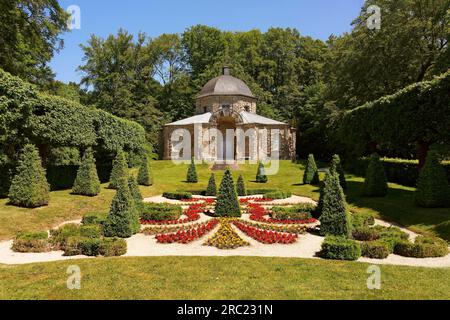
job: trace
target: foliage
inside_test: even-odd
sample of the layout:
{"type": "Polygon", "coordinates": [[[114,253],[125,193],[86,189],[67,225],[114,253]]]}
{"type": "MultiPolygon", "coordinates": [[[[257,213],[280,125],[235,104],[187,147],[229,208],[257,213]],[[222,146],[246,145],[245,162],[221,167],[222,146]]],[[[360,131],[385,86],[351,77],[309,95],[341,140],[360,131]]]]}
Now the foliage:
{"type": "Polygon", "coordinates": [[[441,257],[445,256],[449,253],[448,246],[447,242],[439,238],[435,238],[419,236],[416,239],[414,243],[405,240],[397,243],[395,247],[394,253],[402,256],[409,257],[420,258],[441,257]]]}
{"type": "Polygon", "coordinates": [[[136,209],[140,215],[143,209],[144,201],[143,203],[143,198],[136,180],[135,176],[131,175],[128,179],[128,187],[133,198],[136,209]]]}
{"type": "Polygon", "coordinates": [[[31,252],[36,253],[43,252],[47,252],[51,250],[51,246],[48,240],[48,236],[47,232],[22,232],[17,235],[13,242],[11,249],[15,252],[31,252]]]}
{"type": "Polygon", "coordinates": [[[381,237],[379,233],[376,229],[368,227],[359,227],[361,228],[357,228],[352,231],[352,238],[359,241],[370,241],[377,240],[381,237]]]}
{"type": "Polygon", "coordinates": [[[155,220],[159,221],[168,220],[173,220],[177,219],[181,216],[182,212],[182,207],[177,205],[161,204],[148,203],[144,203],[143,210],[141,216],[142,220],[155,220]]]}
{"type": "Polygon", "coordinates": [[[164,198],[175,200],[192,199],[192,194],[188,192],[164,192],[163,195],[164,198]]]}
{"type": "Polygon", "coordinates": [[[266,174],[265,171],[264,164],[261,162],[259,162],[258,167],[256,178],[256,182],[259,183],[267,183],[268,179],[266,174]]]}
{"type": "Polygon", "coordinates": [[[368,212],[364,213],[352,213],[352,215],[351,220],[353,229],[372,226],[375,224],[375,220],[372,214],[368,212]]]}
{"type": "Polygon", "coordinates": [[[267,199],[286,199],[291,197],[292,195],[292,193],[291,192],[279,191],[275,191],[273,192],[269,192],[264,194],[263,197],[267,199]]]}
{"type": "Polygon", "coordinates": [[[375,259],[384,259],[388,257],[391,252],[388,246],[385,242],[381,241],[368,241],[370,242],[365,242],[361,243],[361,246],[362,256],[375,259]]]}
{"type": "Polygon", "coordinates": [[[147,156],[143,154],[142,158],[138,173],[137,180],[138,184],[141,185],[145,186],[149,186],[153,185],[153,180],[150,167],[147,156]]]}
{"type": "Polygon", "coordinates": [[[229,169],[227,169],[222,179],[218,195],[216,200],[215,211],[215,216],[224,217],[241,217],[241,211],[238,199],[231,172],[229,169]]]}
{"type": "Polygon", "coordinates": [[[247,196],[247,193],[243,176],[241,175],[239,175],[236,185],[236,189],[238,197],[239,196],[247,196]]]}
{"type": "Polygon", "coordinates": [[[208,182],[208,185],[205,194],[207,196],[216,196],[217,192],[217,188],[215,180],[215,177],[213,173],[212,173],[208,182]]]}
{"type": "Polygon", "coordinates": [[[90,225],[82,225],[80,228],[80,234],[82,237],[89,238],[98,238],[102,237],[103,234],[101,226],[96,224],[92,224],[90,225]]]}
{"type": "Polygon", "coordinates": [[[82,220],[82,224],[85,225],[90,225],[95,224],[102,225],[106,217],[104,214],[98,214],[95,213],[91,214],[87,214],[83,216],[82,220]]]}
{"type": "MultiPolygon", "coordinates": [[[[50,232],[50,241],[54,249],[59,250],[63,250],[65,251],[67,246],[69,242],[69,238],[75,238],[80,236],[80,225],[72,223],[70,224],[66,224],[62,226],[57,229],[52,229],[50,232]]],[[[72,240],[74,242],[76,241],[72,240]]]]}
{"type": "Polygon", "coordinates": [[[321,201],[322,205],[319,212],[320,216],[319,219],[321,223],[320,232],[323,235],[331,235],[348,237],[351,232],[351,227],[350,216],[347,211],[345,197],[339,182],[339,179],[336,172],[332,171],[327,173],[324,181],[323,192],[321,196],[321,201]]]}
{"type": "Polygon", "coordinates": [[[313,154],[309,154],[307,162],[305,169],[303,177],[303,183],[306,184],[317,184],[320,182],[318,172],[317,166],[313,154]]]}
{"type": "Polygon", "coordinates": [[[72,192],[74,194],[90,196],[95,196],[99,194],[100,190],[100,181],[97,174],[95,159],[93,155],[92,149],[88,149],[85,153],[83,157],[82,162],[78,170],[76,179],[73,186],[72,192]]]}
{"type": "Polygon", "coordinates": [[[343,260],[357,260],[361,255],[361,251],[360,244],[353,240],[346,239],[345,237],[327,236],[322,244],[322,248],[320,252],[320,256],[326,259],[343,260]]]}
{"type": "Polygon", "coordinates": [[[125,154],[124,152],[120,150],[116,155],[116,156],[113,162],[113,167],[111,173],[110,180],[108,188],[112,189],[116,189],[120,186],[119,185],[127,183],[128,178],[128,166],[126,161],[125,154]]]}
{"type": "Polygon", "coordinates": [[[187,182],[190,183],[197,183],[198,181],[198,179],[194,159],[192,156],[191,161],[191,162],[188,168],[186,179],[187,182]]]}
{"type": "Polygon", "coordinates": [[[387,195],[388,189],[387,180],[385,172],[383,165],[380,161],[379,154],[372,154],[370,162],[367,171],[364,186],[364,195],[372,197],[383,197],[387,195]]]}
{"type": "Polygon", "coordinates": [[[339,178],[340,184],[343,190],[345,190],[347,189],[347,185],[345,175],[345,173],[342,166],[340,157],[337,154],[333,156],[331,164],[330,169],[331,170],[335,171],[339,176],[339,178]]]}
{"type": "Polygon", "coordinates": [[[32,208],[43,206],[48,204],[49,200],[49,185],[47,182],[45,175],[45,171],[42,167],[40,158],[37,149],[32,145],[26,145],[23,150],[21,158],[18,166],[16,169],[17,174],[13,178],[9,192],[9,199],[11,204],[23,207],[32,208]]]}
{"type": "Polygon", "coordinates": [[[115,256],[120,256],[126,254],[127,250],[127,244],[125,240],[120,238],[114,237],[112,238],[103,238],[100,244],[99,249],[99,254],[106,257],[115,256]]]}
{"type": "Polygon", "coordinates": [[[437,151],[431,150],[428,154],[426,162],[419,175],[415,197],[416,204],[423,207],[446,207],[450,206],[450,186],[446,176],[445,170],[441,166],[439,161],[437,151]]]}

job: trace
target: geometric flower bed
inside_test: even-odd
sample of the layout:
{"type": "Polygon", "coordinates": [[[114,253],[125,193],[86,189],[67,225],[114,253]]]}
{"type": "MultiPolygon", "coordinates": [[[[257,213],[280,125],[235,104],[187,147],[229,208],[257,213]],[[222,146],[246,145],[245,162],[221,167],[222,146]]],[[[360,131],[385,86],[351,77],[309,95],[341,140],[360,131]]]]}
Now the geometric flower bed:
{"type": "Polygon", "coordinates": [[[231,227],[230,221],[235,219],[219,218],[220,224],[219,230],[213,235],[213,237],[206,241],[204,245],[211,246],[221,249],[232,249],[244,246],[248,246],[250,244],[241,238],[239,236],[231,227]]]}
{"type": "Polygon", "coordinates": [[[187,230],[180,230],[175,233],[164,234],[160,234],[156,235],[157,243],[181,243],[185,244],[201,238],[216,227],[218,223],[218,219],[213,219],[197,227],[192,228],[187,230]]]}
{"type": "Polygon", "coordinates": [[[298,237],[297,233],[285,233],[260,229],[241,223],[237,221],[234,221],[233,224],[240,230],[252,238],[262,243],[267,244],[273,244],[277,243],[284,244],[290,244],[296,242],[298,237]]]}

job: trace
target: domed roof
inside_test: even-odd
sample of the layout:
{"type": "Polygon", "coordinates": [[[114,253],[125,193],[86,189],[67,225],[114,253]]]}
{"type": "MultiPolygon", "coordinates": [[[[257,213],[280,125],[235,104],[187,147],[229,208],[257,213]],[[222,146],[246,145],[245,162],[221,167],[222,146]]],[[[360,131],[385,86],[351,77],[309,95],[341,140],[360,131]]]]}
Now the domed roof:
{"type": "Polygon", "coordinates": [[[223,75],[212,79],[205,85],[197,96],[198,98],[215,95],[237,95],[255,98],[248,86],[241,80],[230,75],[228,67],[223,67],[223,75]]]}

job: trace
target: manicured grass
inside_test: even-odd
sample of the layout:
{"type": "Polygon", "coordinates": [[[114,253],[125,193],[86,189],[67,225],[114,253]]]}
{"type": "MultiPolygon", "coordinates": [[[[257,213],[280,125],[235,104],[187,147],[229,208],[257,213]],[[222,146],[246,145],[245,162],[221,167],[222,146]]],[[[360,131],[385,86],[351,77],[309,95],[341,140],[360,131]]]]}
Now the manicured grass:
{"type": "Polygon", "coordinates": [[[431,269],[395,266],[381,266],[381,290],[367,290],[368,265],[363,263],[296,259],[244,257],[147,257],[145,258],[103,258],[17,266],[0,266],[0,299],[450,299],[450,269],[431,269]],[[69,265],[76,265],[81,268],[81,290],[68,290],[66,284],[68,276],[66,272],[69,265]]]}
{"type": "MultiPolygon", "coordinates": [[[[450,209],[428,209],[415,207],[413,199],[415,189],[394,184],[389,184],[389,195],[384,198],[370,198],[362,196],[363,178],[348,175],[348,201],[354,211],[368,211],[381,218],[399,223],[419,233],[433,233],[450,241],[450,209]]],[[[7,199],[0,199],[0,240],[12,238],[19,231],[34,231],[45,230],[64,221],[80,218],[86,213],[107,212],[115,191],[106,189],[104,184],[100,195],[93,198],[71,195],[69,190],[52,192],[49,206],[33,209],[25,209],[7,205],[7,199]]],[[[152,167],[155,183],[152,187],[140,187],[144,197],[161,194],[166,191],[201,191],[206,189],[211,172],[208,165],[202,164],[196,166],[200,183],[190,184],[185,182],[188,165],[176,165],[169,161],[153,161],[152,167]]],[[[302,185],[303,167],[288,161],[281,161],[278,174],[269,177],[269,182],[265,184],[259,184],[254,182],[258,165],[241,165],[239,171],[232,172],[235,180],[239,174],[243,175],[247,189],[278,189],[291,192],[295,194],[310,197],[317,200],[319,196],[319,190],[318,186],[302,185]]],[[[224,172],[216,171],[216,181],[218,185],[224,172]]]]}

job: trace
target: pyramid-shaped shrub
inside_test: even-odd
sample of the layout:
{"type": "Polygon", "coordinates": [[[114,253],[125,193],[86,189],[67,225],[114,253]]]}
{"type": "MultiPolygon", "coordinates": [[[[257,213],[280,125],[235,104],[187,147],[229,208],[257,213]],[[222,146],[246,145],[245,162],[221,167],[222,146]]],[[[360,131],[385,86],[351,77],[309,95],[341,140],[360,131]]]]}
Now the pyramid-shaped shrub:
{"type": "Polygon", "coordinates": [[[227,169],[222,179],[217,198],[216,202],[215,211],[215,215],[221,217],[241,217],[241,212],[239,203],[234,184],[233,178],[231,173],[229,169],[227,169]]]}
{"type": "Polygon", "coordinates": [[[110,180],[108,188],[113,189],[117,189],[120,184],[122,183],[126,183],[127,181],[128,167],[126,159],[126,156],[124,151],[120,150],[117,154],[113,162],[113,165],[110,177],[110,180]]]}
{"type": "Polygon", "coordinates": [[[415,197],[415,201],[418,206],[431,208],[442,207],[450,207],[450,188],[444,168],[441,165],[439,160],[438,153],[434,150],[430,150],[425,163],[419,175],[415,197]]]}
{"type": "Polygon", "coordinates": [[[208,196],[216,196],[217,194],[217,188],[215,180],[215,178],[214,174],[211,174],[206,191],[205,195],[208,196]]]}
{"type": "Polygon", "coordinates": [[[318,169],[313,154],[309,154],[307,162],[305,169],[303,177],[303,184],[317,184],[320,182],[319,178],[318,169]]]}
{"type": "Polygon", "coordinates": [[[366,175],[364,186],[364,195],[372,197],[383,197],[387,195],[388,189],[387,180],[385,170],[383,164],[380,160],[379,154],[374,153],[371,156],[369,164],[366,175]]]}
{"type": "Polygon", "coordinates": [[[257,171],[256,180],[257,183],[267,183],[268,179],[266,174],[265,172],[265,168],[262,162],[259,162],[257,171]]]}
{"type": "Polygon", "coordinates": [[[236,189],[238,196],[246,196],[247,194],[247,193],[243,177],[241,176],[243,175],[239,175],[236,186],[236,189]]]}
{"type": "Polygon", "coordinates": [[[191,162],[188,168],[186,180],[189,183],[196,183],[198,182],[198,178],[196,170],[196,167],[194,162],[194,158],[192,156],[191,161],[191,162]]]}
{"type": "Polygon", "coordinates": [[[100,181],[98,177],[95,160],[92,149],[90,148],[85,151],[83,156],[81,164],[78,170],[77,174],[72,190],[73,194],[89,196],[95,196],[99,194],[100,190],[100,181]]]}
{"type": "Polygon", "coordinates": [[[351,231],[350,217],[347,211],[345,197],[342,189],[340,185],[338,176],[335,171],[330,171],[326,176],[323,185],[323,190],[321,194],[321,198],[319,202],[321,203],[320,222],[320,233],[323,235],[343,236],[348,237],[351,231]]]}
{"type": "Polygon", "coordinates": [[[148,159],[146,155],[145,154],[142,158],[138,173],[137,180],[138,184],[141,185],[145,186],[149,186],[153,185],[153,179],[148,159]]]}
{"type": "Polygon", "coordinates": [[[345,173],[342,166],[340,157],[337,154],[333,156],[331,163],[330,170],[334,171],[339,175],[339,179],[341,187],[345,190],[347,189],[347,184],[345,176],[345,173]]]}
{"type": "Polygon", "coordinates": [[[142,212],[144,204],[143,203],[143,198],[141,192],[140,192],[138,184],[134,175],[130,175],[128,179],[128,187],[133,198],[135,206],[138,212],[138,218],[139,218],[142,212]]]}
{"type": "Polygon", "coordinates": [[[117,191],[112,201],[109,213],[104,223],[104,234],[108,237],[116,237],[127,238],[138,232],[140,226],[138,218],[138,214],[134,200],[127,183],[122,180],[117,187],[117,191]]]}
{"type": "Polygon", "coordinates": [[[35,146],[30,144],[25,146],[21,155],[18,166],[16,169],[17,174],[13,178],[9,191],[9,200],[11,204],[22,207],[30,208],[34,208],[47,205],[49,201],[49,185],[46,179],[46,174],[45,170],[42,166],[38,151],[35,146]]]}

